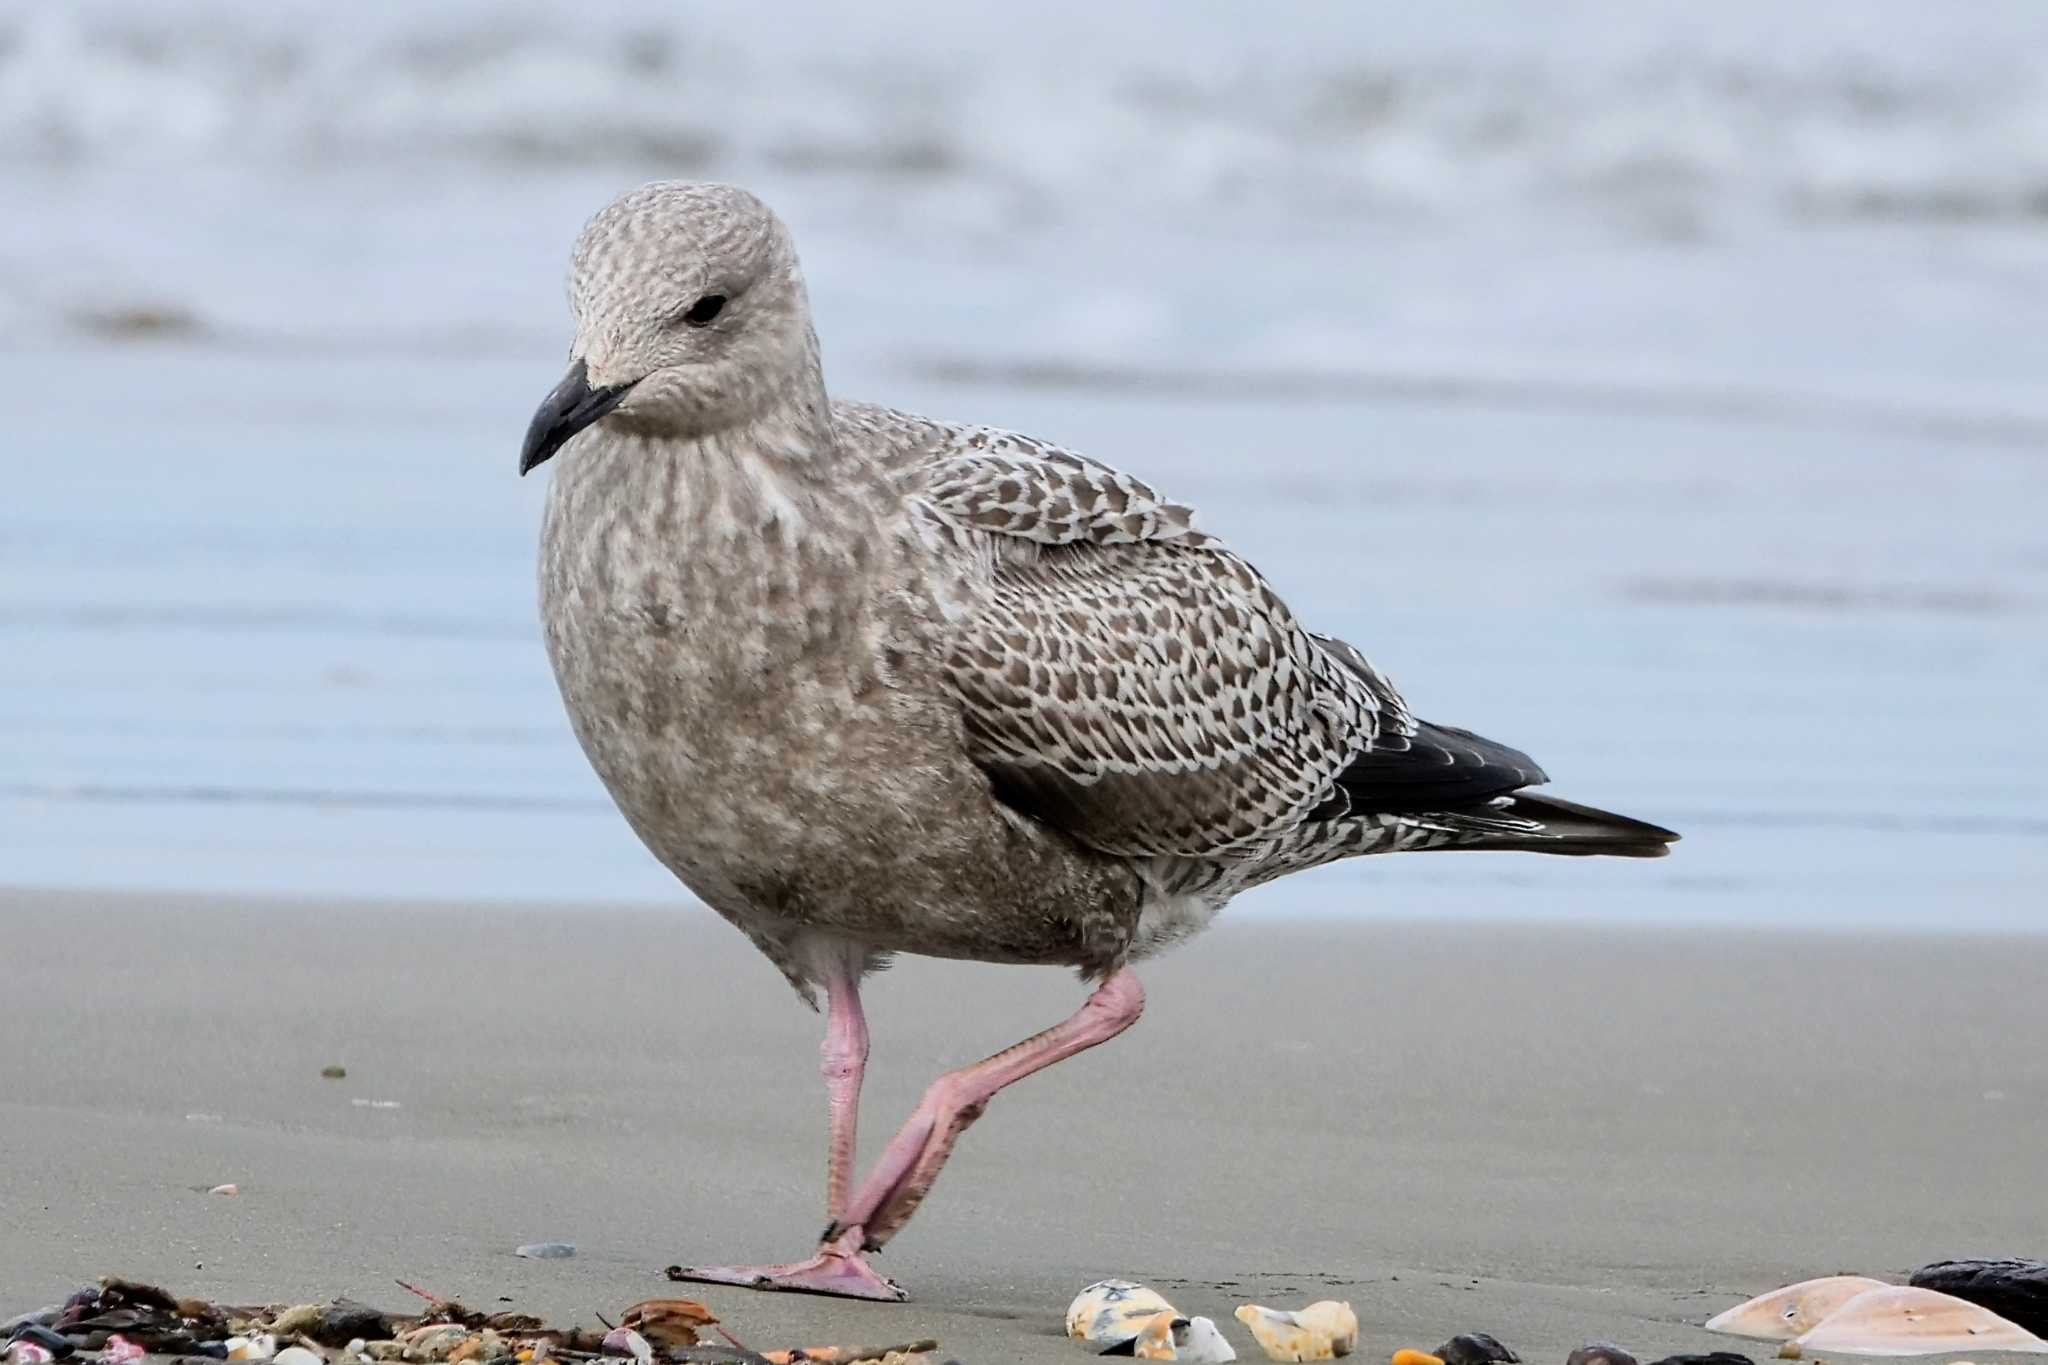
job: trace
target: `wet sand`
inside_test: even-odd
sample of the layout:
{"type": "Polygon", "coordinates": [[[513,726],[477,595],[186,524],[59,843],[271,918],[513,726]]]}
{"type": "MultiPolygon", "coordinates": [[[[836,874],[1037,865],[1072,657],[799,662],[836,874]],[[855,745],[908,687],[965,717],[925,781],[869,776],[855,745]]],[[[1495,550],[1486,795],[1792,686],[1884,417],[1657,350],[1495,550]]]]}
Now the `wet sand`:
{"type": "MultiPolygon", "coordinates": [[[[1262,917],[1254,899],[1208,936],[1149,968],[1149,1014],[1127,1037],[1007,1092],[968,1137],[920,1216],[880,1260],[914,1295],[907,1306],[873,1306],[703,1287],[702,1295],[750,1345],[937,1337],[962,1361],[1082,1359],[1058,1323],[1075,1289],[1111,1273],[1149,1280],[1185,1310],[1225,1319],[1236,1302],[1350,1298],[1361,1317],[1363,1359],[1467,1330],[1492,1331],[1538,1363],[1599,1337],[1654,1355],[1732,1345],[1691,1325],[1746,1294],[1809,1274],[1851,1269],[1889,1275],[1946,1255],[2042,1254],[2041,1134],[2048,1131],[2048,939],[1594,926],[1295,922],[1262,917]]],[[[282,904],[0,892],[8,996],[0,1018],[0,1316],[42,1303],[108,1271],[243,1302],[350,1295],[397,1307],[399,1277],[481,1307],[509,1301],[564,1321],[664,1293],[668,1262],[798,1255],[821,1223],[822,1098],[814,1071],[818,1022],[738,936],[701,911],[282,904]],[[545,1238],[576,1242],[574,1260],[522,1262],[510,1248],[545,1238]]],[[[1080,991],[1062,972],[907,962],[874,982],[865,1151],[876,1151],[935,1070],[972,1060],[1068,1012],[1080,991]]]]}

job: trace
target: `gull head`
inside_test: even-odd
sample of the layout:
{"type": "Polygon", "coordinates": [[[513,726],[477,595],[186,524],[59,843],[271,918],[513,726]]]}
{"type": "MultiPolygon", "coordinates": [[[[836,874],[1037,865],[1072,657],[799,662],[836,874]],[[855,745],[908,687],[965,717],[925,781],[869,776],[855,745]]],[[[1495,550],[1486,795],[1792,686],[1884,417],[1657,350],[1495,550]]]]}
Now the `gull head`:
{"type": "Polygon", "coordinates": [[[806,296],[789,233],[764,203],[742,188],[713,184],[657,181],[621,195],[593,218],[576,242],[568,290],[576,328],[569,373],[535,413],[520,456],[521,474],[547,460],[579,432],[599,421],[652,436],[695,438],[747,423],[778,404],[813,398],[821,386],[806,296]]]}

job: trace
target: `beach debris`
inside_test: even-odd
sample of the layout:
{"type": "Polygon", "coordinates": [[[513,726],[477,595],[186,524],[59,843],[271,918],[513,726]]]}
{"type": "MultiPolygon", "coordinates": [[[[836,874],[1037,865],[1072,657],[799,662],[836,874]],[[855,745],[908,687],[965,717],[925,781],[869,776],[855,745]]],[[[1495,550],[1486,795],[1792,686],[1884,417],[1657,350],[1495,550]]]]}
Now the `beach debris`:
{"type": "Polygon", "coordinates": [[[1413,1348],[1401,1348],[1392,1354],[1390,1365],[1445,1365],[1439,1357],[1413,1348]]]}
{"type": "Polygon", "coordinates": [[[818,1365],[923,1365],[938,1348],[937,1340],[927,1339],[908,1343],[883,1347],[829,1346],[775,1350],[755,1355],[751,1353],[732,1353],[728,1358],[736,1362],[766,1361],[768,1365],[801,1365],[805,1362],[814,1362],[818,1365]]]}
{"type": "Polygon", "coordinates": [[[1746,1356],[1732,1352],[1675,1354],[1656,1361],[1651,1365],[1756,1365],[1746,1356]]]}
{"type": "Polygon", "coordinates": [[[608,1332],[602,1340],[602,1353],[609,1356],[631,1357],[642,1365],[650,1365],[653,1358],[653,1347],[643,1335],[629,1327],[617,1327],[608,1332]]]}
{"type": "Polygon", "coordinates": [[[1448,1365],[1494,1365],[1498,1362],[1508,1365],[1520,1365],[1520,1356],[1492,1336],[1484,1333],[1457,1334],[1437,1348],[1434,1354],[1448,1365]]]}
{"type": "Polygon", "coordinates": [[[1349,1355],[1356,1349],[1359,1321],[1348,1302],[1325,1300],[1291,1312],[1250,1304],[1241,1305],[1234,1315],[1247,1326],[1270,1360],[1286,1362],[1326,1360],[1349,1355]]]}
{"type": "Polygon", "coordinates": [[[577,1247],[571,1242],[549,1241],[521,1245],[515,1249],[514,1254],[519,1257],[531,1259],[563,1259],[575,1256],[577,1247]]]}
{"type": "Polygon", "coordinates": [[[395,1100],[361,1097],[355,1097],[350,1099],[351,1107],[365,1108],[379,1110],[396,1110],[402,1107],[400,1102],[395,1100]]]}
{"type": "Polygon", "coordinates": [[[1594,1342],[1585,1344],[1571,1352],[1565,1365],[1638,1365],[1636,1357],[1625,1349],[1612,1343],[1604,1342],[1594,1342]]]}
{"type": "Polygon", "coordinates": [[[7,1341],[8,1348],[19,1347],[26,1348],[25,1355],[41,1352],[41,1361],[62,1360],[73,1354],[76,1348],[66,1337],[40,1323],[28,1322],[20,1325],[11,1332],[7,1341]]]}
{"type": "Polygon", "coordinates": [[[1108,1279],[1087,1286],[1070,1303],[1065,1322],[1069,1337],[1097,1345],[1114,1347],[1135,1340],[1154,1316],[1165,1314],[1172,1318],[1180,1317],[1177,1310],[1153,1289],[1128,1280],[1108,1279]]]}
{"type": "Polygon", "coordinates": [[[1858,1275],[1836,1275],[1805,1280],[1750,1299],[1709,1319],[1704,1326],[1709,1331],[1764,1340],[1787,1341],[1803,1335],[1848,1301],[1865,1292],[1887,1287],[1884,1281],[1858,1275]]]}
{"type": "Polygon", "coordinates": [[[333,1080],[345,1079],[348,1073],[344,1065],[332,1064],[322,1068],[320,1074],[322,1078],[333,1080]]]}
{"type": "MultiPolygon", "coordinates": [[[[513,1311],[480,1312],[401,1280],[397,1284],[426,1302],[417,1314],[388,1313],[350,1299],[253,1307],[177,1298],[155,1286],[109,1277],[60,1304],[9,1319],[0,1333],[0,1365],[51,1365],[73,1355],[97,1365],[148,1365],[144,1354],[183,1357],[176,1365],[205,1365],[206,1359],[267,1365],[642,1365],[934,1365],[935,1340],[874,1347],[823,1345],[755,1352],[728,1336],[733,1345],[699,1344],[698,1332],[719,1322],[706,1305],[687,1299],[648,1299],[627,1309],[619,1326],[596,1314],[604,1328],[553,1327],[535,1315],[513,1311]]],[[[1229,1360],[1230,1356],[1196,1354],[1180,1359],[1229,1360]]]]}
{"type": "Polygon", "coordinates": [[[636,1330],[656,1347],[687,1346],[698,1344],[701,1329],[717,1325],[719,1319],[703,1304],[690,1299],[671,1298],[646,1300],[627,1309],[621,1320],[621,1326],[636,1330]]]}
{"type": "Polygon", "coordinates": [[[1847,1301],[1796,1341],[1807,1354],[1835,1351],[1848,1354],[1905,1356],[1967,1350],[1999,1350],[2048,1354],[2048,1341],[1980,1305],[1939,1291],[1911,1286],[1888,1286],[1869,1290],[1847,1301]]]}
{"type": "Polygon", "coordinates": [[[2015,1258],[1980,1260],[1946,1260],[1923,1266],[1908,1278],[1912,1286],[1938,1291],[1979,1305],[2039,1336],[2048,1337],[2048,1262],[2015,1258]]]}
{"type": "Polygon", "coordinates": [[[240,1195],[239,1185],[232,1183],[223,1183],[210,1188],[207,1193],[217,1196],[226,1196],[230,1197],[240,1195]]]}

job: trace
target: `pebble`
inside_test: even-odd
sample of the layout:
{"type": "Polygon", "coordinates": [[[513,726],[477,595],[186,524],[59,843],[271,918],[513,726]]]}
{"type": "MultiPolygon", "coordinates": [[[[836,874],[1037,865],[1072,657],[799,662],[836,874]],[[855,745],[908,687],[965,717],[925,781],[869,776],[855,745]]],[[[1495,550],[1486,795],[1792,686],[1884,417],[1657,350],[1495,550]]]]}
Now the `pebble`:
{"type": "Polygon", "coordinates": [[[1437,1348],[1434,1354],[1448,1365],[1493,1365],[1497,1362],[1503,1362],[1507,1365],[1519,1365],[1520,1356],[1490,1335],[1483,1333],[1470,1333],[1455,1336],[1437,1348]]]}
{"type": "Polygon", "coordinates": [[[565,1259],[575,1256],[576,1248],[574,1244],[565,1242],[539,1242],[516,1247],[514,1254],[519,1257],[533,1259],[565,1259]]]}
{"type": "Polygon", "coordinates": [[[1573,1350],[1565,1365],[1639,1365],[1635,1356],[1620,1346],[1606,1342],[1592,1342],[1573,1350]]]}
{"type": "Polygon", "coordinates": [[[322,1068],[321,1074],[322,1078],[334,1080],[345,1079],[347,1075],[346,1067],[339,1065],[329,1065],[322,1068]]]}

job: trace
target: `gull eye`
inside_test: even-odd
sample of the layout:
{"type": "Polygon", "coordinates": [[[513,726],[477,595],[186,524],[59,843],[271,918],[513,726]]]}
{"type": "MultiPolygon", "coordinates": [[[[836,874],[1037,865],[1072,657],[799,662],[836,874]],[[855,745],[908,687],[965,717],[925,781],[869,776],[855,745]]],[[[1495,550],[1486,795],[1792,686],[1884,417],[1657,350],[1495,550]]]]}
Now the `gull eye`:
{"type": "Polygon", "coordinates": [[[719,294],[707,294],[696,301],[683,315],[684,321],[693,326],[702,327],[709,324],[719,316],[726,302],[726,296],[719,294]]]}

